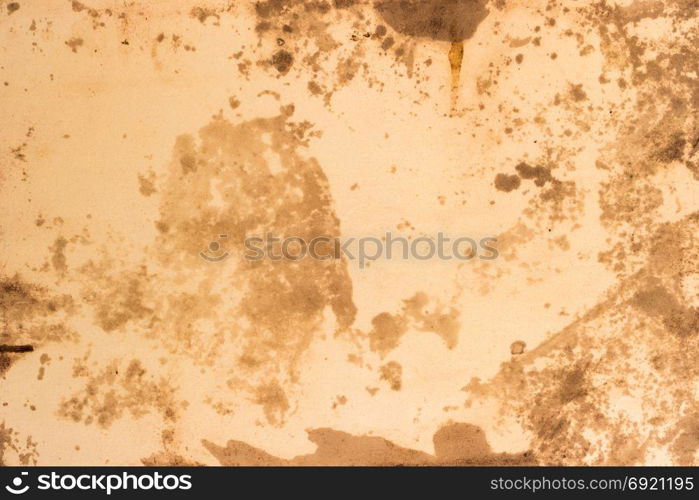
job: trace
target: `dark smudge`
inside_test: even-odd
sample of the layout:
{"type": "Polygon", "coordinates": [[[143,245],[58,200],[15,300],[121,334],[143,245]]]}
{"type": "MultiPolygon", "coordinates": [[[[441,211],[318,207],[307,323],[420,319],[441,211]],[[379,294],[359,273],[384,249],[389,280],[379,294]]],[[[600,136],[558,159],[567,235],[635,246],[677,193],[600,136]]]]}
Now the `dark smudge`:
{"type": "Polygon", "coordinates": [[[375,2],[375,8],[388,25],[398,32],[408,36],[428,38],[435,40],[451,42],[460,42],[470,38],[475,32],[478,26],[487,16],[489,12],[484,1],[480,0],[387,0],[375,2]]]}
{"type": "Polygon", "coordinates": [[[477,426],[466,423],[448,423],[441,427],[433,436],[435,455],[399,446],[381,437],[375,436],[358,436],[328,428],[311,429],[308,433],[309,440],[318,446],[313,454],[298,456],[287,461],[240,441],[229,440],[225,448],[203,440],[204,445],[221,464],[228,466],[281,465],[292,466],[378,466],[463,465],[532,465],[536,462],[530,453],[517,454],[493,453],[482,430],[477,426]]]}

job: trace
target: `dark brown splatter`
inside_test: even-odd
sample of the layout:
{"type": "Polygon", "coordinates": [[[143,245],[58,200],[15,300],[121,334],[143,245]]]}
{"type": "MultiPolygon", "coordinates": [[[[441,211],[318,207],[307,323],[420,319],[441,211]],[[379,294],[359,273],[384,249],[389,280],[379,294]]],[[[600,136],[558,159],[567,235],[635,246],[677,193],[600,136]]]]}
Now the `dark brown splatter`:
{"type": "Polygon", "coordinates": [[[285,50],[279,50],[272,56],[271,60],[271,64],[276,68],[279,73],[283,75],[287,73],[291,68],[293,64],[294,59],[292,54],[285,50]]]}
{"type": "Polygon", "coordinates": [[[386,381],[389,385],[392,390],[397,391],[401,390],[402,386],[402,366],[398,362],[394,361],[390,361],[380,367],[380,379],[386,381]]]}
{"type": "Polygon", "coordinates": [[[526,163],[522,162],[515,166],[515,168],[519,175],[523,179],[534,179],[535,185],[540,187],[552,180],[550,169],[540,166],[531,166],[526,163]]]}
{"type": "Polygon", "coordinates": [[[488,16],[488,10],[485,6],[486,2],[479,0],[384,0],[375,2],[375,8],[388,25],[400,33],[413,37],[421,37],[450,42],[460,42],[469,38],[474,34],[478,26],[488,16]]]}
{"type": "Polygon", "coordinates": [[[66,41],[65,44],[66,45],[73,51],[71,52],[77,53],[77,49],[82,46],[84,42],[82,38],[79,38],[75,37],[66,41]]]}
{"type": "Polygon", "coordinates": [[[515,190],[520,186],[521,182],[520,177],[516,175],[511,175],[500,173],[498,173],[495,178],[494,184],[496,189],[501,191],[508,192],[515,190]]]}

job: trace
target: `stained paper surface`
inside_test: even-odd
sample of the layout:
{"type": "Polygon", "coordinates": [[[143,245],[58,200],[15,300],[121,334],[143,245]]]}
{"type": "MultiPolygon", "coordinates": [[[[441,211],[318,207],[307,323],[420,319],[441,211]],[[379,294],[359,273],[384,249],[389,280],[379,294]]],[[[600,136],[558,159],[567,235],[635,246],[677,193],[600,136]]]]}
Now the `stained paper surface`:
{"type": "Polygon", "coordinates": [[[436,0],[265,0],[257,2],[146,1],[0,1],[0,311],[0,463],[7,465],[343,464],[358,465],[494,464],[582,465],[695,464],[699,461],[699,280],[698,275],[699,87],[697,2],[689,0],[578,1],[436,0]],[[271,236],[305,242],[326,236],[325,258],[250,258],[250,243],[271,236]],[[447,255],[430,251],[444,237],[447,255]],[[351,243],[345,254],[334,242],[351,243]]]}

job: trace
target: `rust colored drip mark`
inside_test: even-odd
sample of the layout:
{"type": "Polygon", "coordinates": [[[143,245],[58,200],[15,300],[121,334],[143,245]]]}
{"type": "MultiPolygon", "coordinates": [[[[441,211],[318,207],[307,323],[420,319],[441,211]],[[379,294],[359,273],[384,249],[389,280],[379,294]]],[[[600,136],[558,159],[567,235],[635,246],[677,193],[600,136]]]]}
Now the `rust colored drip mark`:
{"type": "Polygon", "coordinates": [[[451,108],[453,113],[456,109],[459,95],[459,90],[460,74],[462,66],[464,50],[464,46],[463,41],[453,41],[451,44],[448,56],[451,68],[451,108]]]}
{"type": "Polygon", "coordinates": [[[0,353],[20,353],[33,352],[35,348],[31,345],[14,345],[0,344],[0,353]]]}

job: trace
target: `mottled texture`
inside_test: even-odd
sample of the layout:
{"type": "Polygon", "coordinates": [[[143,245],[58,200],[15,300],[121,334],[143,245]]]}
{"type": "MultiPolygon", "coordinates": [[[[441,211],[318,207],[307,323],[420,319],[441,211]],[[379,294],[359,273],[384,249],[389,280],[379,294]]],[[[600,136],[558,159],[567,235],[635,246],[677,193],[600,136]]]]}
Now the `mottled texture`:
{"type": "Polygon", "coordinates": [[[145,465],[578,465],[699,464],[699,270],[697,191],[699,172],[698,8],[694,0],[569,1],[369,0],[121,3],[71,1],[2,3],[0,97],[4,118],[0,149],[0,465],[136,464],[145,465]],[[489,239],[493,258],[483,259],[462,239],[463,258],[403,256],[403,245],[432,244],[443,238],[489,239]],[[365,237],[393,252],[361,261],[339,250],[344,241],[365,237]],[[267,237],[323,239],[322,258],[298,257],[299,248],[267,237]]]}

